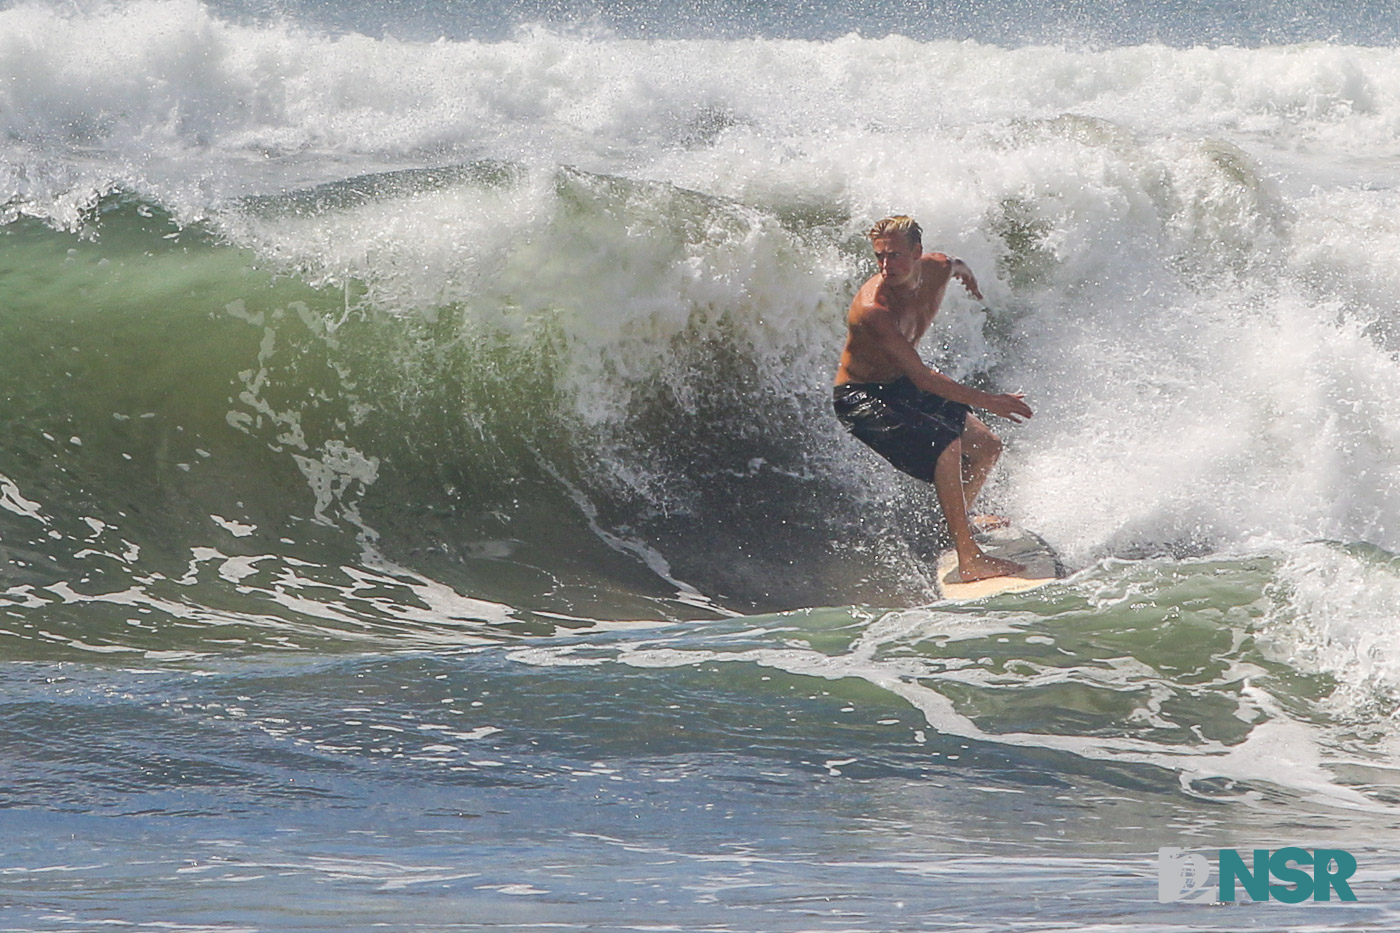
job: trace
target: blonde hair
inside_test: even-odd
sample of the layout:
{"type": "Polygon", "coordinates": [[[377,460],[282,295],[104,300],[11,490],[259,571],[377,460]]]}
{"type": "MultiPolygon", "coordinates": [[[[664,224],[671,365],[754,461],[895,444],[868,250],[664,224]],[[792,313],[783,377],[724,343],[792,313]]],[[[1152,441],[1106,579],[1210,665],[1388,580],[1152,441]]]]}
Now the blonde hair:
{"type": "Polygon", "coordinates": [[[881,220],[872,227],[867,235],[872,240],[891,236],[897,233],[902,234],[910,245],[922,247],[922,232],[920,226],[912,217],[904,215],[894,215],[881,220]]]}

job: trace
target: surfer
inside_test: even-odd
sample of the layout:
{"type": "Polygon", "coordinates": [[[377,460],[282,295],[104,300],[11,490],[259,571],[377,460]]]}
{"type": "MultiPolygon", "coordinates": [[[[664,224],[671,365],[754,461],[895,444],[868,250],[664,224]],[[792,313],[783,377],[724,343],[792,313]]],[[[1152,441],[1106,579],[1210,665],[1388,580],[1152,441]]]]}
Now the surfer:
{"type": "Polygon", "coordinates": [[[991,394],[963,385],[926,365],[915,350],[939,309],[950,280],[957,279],[973,298],[982,299],[974,274],[964,262],[940,253],[923,253],[921,227],[909,216],[893,216],[880,221],[868,233],[879,269],[857,292],[849,309],[847,337],[836,376],[833,398],[836,415],[848,431],[899,469],[934,486],[958,556],[960,583],[1019,573],[1024,566],[985,554],[974,539],[969,511],[1003,449],[1001,441],[970,409],[977,408],[1018,423],[1033,416],[1021,394],[991,394]]]}

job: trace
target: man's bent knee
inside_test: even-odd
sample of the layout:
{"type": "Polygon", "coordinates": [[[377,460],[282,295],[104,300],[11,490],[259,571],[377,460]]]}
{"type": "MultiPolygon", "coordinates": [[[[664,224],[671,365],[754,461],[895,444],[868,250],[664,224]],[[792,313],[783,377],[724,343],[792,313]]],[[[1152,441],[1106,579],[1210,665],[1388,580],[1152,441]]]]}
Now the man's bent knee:
{"type": "Polygon", "coordinates": [[[963,444],[964,452],[970,459],[994,461],[999,458],[1004,446],[1000,438],[983,425],[969,422],[963,436],[963,444]]]}

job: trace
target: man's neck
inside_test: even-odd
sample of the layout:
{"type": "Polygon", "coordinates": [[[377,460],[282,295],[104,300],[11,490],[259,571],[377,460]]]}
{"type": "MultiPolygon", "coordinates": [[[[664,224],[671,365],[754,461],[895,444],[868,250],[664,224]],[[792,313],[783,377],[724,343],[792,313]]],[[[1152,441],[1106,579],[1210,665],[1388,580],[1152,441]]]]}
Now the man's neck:
{"type": "Polygon", "coordinates": [[[922,283],[922,268],[916,268],[909,276],[900,282],[890,281],[886,282],[887,287],[902,298],[911,298],[917,294],[922,283]]]}

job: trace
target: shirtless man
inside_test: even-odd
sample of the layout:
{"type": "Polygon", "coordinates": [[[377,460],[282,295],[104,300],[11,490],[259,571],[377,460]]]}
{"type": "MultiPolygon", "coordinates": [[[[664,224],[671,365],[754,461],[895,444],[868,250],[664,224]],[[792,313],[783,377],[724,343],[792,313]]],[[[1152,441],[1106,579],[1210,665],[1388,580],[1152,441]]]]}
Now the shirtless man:
{"type": "Polygon", "coordinates": [[[880,271],[858,290],[848,313],[848,333],[835,380],[834,405],[837,416],[850,433],[905,472],[933,484],[958,555],[961,583],[1021,572],[1021,564],[986,555],[975,541],[968,512],[1000,454],[1002,443],[969,409],[976,407],[1017,423],[1033,416],[1021,394],[990,394],[963,385],[925,365],[915,350],[939,309],[950,280],[956,278],[975,299],[983,298],[967,264],[940,253],[922,253],[921,229],[911,217],[897,216],[882,220],[868,233],[880,271]]]}

